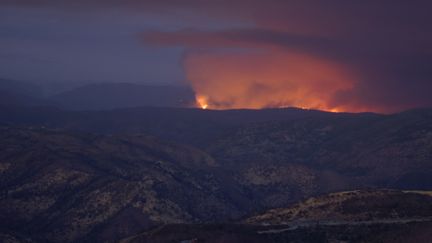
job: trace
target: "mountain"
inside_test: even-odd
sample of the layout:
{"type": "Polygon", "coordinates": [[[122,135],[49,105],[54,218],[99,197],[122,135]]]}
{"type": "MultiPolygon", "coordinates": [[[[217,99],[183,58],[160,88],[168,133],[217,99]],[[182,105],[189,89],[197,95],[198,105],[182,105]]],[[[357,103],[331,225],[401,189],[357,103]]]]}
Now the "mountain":
{"type": "Polygon", "coordinates": [[[22,94],[9,92],[8,91],[0,90],[0,105],[15,106],[21,106],[19,107],[26,106],[38,106],[51,105],[53,104],[49,101],[42,98],[39,98],[22,94]]]}
{"type": "MultiPolygon", "coordinates": [[[[432,175],[432,109],[413,110],[392,115],[335,113],[297,109],[241,110],[219,111],[194,109],[145,107],[104,111],[73,111],[47,107],[14,107],[2,106],[0,120],[0,163],[1,167],[0,186],[1,195],[0,204],[0,234],[19,239],[32,239],[38,241],[98,241],[123,239],[155,230],[165,224],[172,225],[151,234],[157,236],[166,231],[181,236],[180,229],[193,232],[199,228],[203,234],[216,239],[215,232],[224,237],[230,229],[240,237],[251,232],[274,230],[261,225],[246,225],[234,226],[230,224],[274,208],[285,208],[305,199],[333,192],[386,188],[394,190],[432,190],[432,185],[429,179],[432,175]]],[[[360,191],[360,197],[379,202],[376,197],[382,198],[382,202],[402,202],[409,194],[409,200],[424,202],[400,207],[425,207],[430,203],[420,194],[394,192],[389,190],[367,196],[368,191],[360,191]]],[[[360,219],[361,214],[349,213],[325,204],[326,211],[339,212],[350,219],[360,219]]],[[[396,206],[390,203],[378,208],[372,215],[391,214],[396,206]]],[[[344,230],[350,230],[353,225],[343,225],[349,228],[325,228],[338,235],[344,230]]],[[[307,230],[283,234],[281,240],[294,235],[305,236],[307,230]]],[[[355,228],[356,232],[369,232],[368,227],[355,228]]],[[[312,238],[322,236],[322,229],[317,229],[312,238]]],[[[311,206],[307,211],[319,215],[311,206]]],[[[388,225],[381,225],[384,232],[388,225]]]]}
{"type": "Polygon", "coordinates": [[[0,79],[0,105],[11,106],[37,106],[52,105],[52,102],[47,100],[43,97],[43,93],[41,87],[30,83],[20,81],[4,79],[0,79]]]}
{"type": "Polygon", "coordinates": [[[262,224],[269,225],[292,224],[296,222],[306,223],[323,222],[335,224],[339,222],[363,223],[384,222],[400,222],[428,220],[432,221],[432,191],[403,191],[384,189],[379,190],[364,190],[348,191],[333,193],[311,198],[293,205],[287,208],[273,209],[262,214],[249,218],[245,222],[252,224],[262,224]]]}
{"type": "Polygon", "coordinates": [[[17,80],[13,80],[5,79],[0,78],[0,90],[3,92],[18,94],[26,96],[35,97],[41,97],[43,96],[43,92],[41,87],[35,84],[27,82],[17,80]]]}
{"type": "Polygon", "coordinates": [[[190,88],[185,86],[153,85],[144,85],[128,83],[104,83],[88,84],[64,91],[66,84],[58,83],[45,83],[38,85],[28,82],[20,81],[16,80],[0,79],[0,105],[9,106],[29,106],[33,107],[38,106],[51,106],[65,109],[80,110],[107,110],[121,108],[149,106],[154,107],[191,107],[195,106],[195,94],[190,88]],[[52,89],[54,90],[59,89],[60,91],[53,93],[52,89]]]}
{"type": "Polygon", "coordinates": [[[312,117],[290,121],[281,121],[260,123],[243,126],[225,137],[213,143],[205,149],[219,163],[237,174],[237,180],[246,187],[250,187],[254,198],[267,198],[266,204],[276,207],[289,203],[289,199],[302,197],[320,193],[353,189],[360,187],[375,187],[430,190],[432,185],[429,179],[432,175],[432,110],[414,110],[407,112],[384,116],[373,116],[357,115],[345,116],[336,114],[326,117],[312,117]]]}
{"type": "Polygon", "coordinates": [[[150,231],[128,237],[120,241],[123,243],[155,243],[180,242],[231,243],[249,242],[252,243],[318,243],[339,242],[362,243],[366,242],[371,243],[408,243],[429,242],[432,237],[432,222],[411,222],[413,223],[391,224],[349,225],[341,225],[325,226],[316,224],[310,227],[301,227],[293,229],[289,229],[285,226],[259,226],[239,224],[216,224],[192,225],[188,224],[170,225],[165,225],[150,231]]]}
{"type": "Polygon", "coordinates": [[[0,145],[2,149],[0,156],[0,228],[3,233],[11,232],[15,235],[24,235],[34,240],[58,242],[81,240],[112,240],[161,223],[181,223],[206,222],[239,217],[247,210],[237,204],[245,200],[235,192],[235,185],[224,186],[228,181],[220,181],[224,176],[217,176],[219,166],[208,155],[191,147],[161,142],[153,138],[139,135],[133,136],[106,136],[55,131],[43,129],[1,127],[0,132],[0,145]]]}
{"type": "Polygon", "coordinates": [[[432,185],[429,179],[432,174],[432,110],[428,109],[411,111],[390,115],[333,113],[295,109],[217,111],[194,109],[158,108],[140,108],[105,111],[82,111],[76,112],[45,108],[35,109],[31,108],[19,109],[3,108],[0,122],[6,125],[11,124],[102,134],[146,134],[165,140],[196,147],[205,152],[230,173],[254,202],[263,207],[280,207],[299,199],[327,192],[357,189],[360,185],[364,187],[375,187],[431,190],[432,185]]]}
{"type": "Polygon", "coordinates": [[[194,93],[190,88],[181,86],[159,86],[143,85],[127,83],[99,83],[81,86],[72,90],[63,92],[55,95],[49,98],[61,106],[66,108],[78,110],[104,110],[120,108],[146,106],[165,107],[190,107],[194,105],[195,99],[194,93]]]}
{"type": "Polygon", "coordinates": [[[204,147],[222,137],[230,134],[241,127],[252,124],[281,121],[290,121],[308,119],[319,119],[329,117],[355,117],[361,119],[369,117],[382,117],[379,115],[370,113],[358,114],[337,114],[313,110],[306,110],[294,108],[256,110],[207,110],[186,108],[142,107],[97,111],[73,111],[52,107],[16,107],[0,106],[0,112],[5,115],[0,117],[0,122],[13,125],[40,126],[105,134],[127,133],[129,134],[144,133],[168,140],[189,144],[200,147],[204,147]]]}
{"type": "Polygon", "coordinates": [[[241,223],[233,224],[214,224],[200,225],[194,224],[168,225],[162,226],[154,230],[144,232],[125,238],[121,242],[137,243],[148,242],[222,242],[232,243],[239,242],[358,242],[428,242],[432,237],[432,191],[403,191],[383,189],[379,190],[369,190],[348,191],[328,194],[317,197],[311,198],[286,208],[273,209],[262,214],[247,219],[241,223]]]}

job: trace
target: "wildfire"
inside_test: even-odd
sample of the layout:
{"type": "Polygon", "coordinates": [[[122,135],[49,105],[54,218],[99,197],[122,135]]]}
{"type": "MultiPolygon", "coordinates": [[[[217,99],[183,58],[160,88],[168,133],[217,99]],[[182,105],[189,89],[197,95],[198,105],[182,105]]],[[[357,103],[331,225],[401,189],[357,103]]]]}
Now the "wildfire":
{"type": "MultiPolygon", "coordinates": [[[[267,53],[225,53],[203,52],[189,54],[184,61],[187,78],[196,94],[196,107],[215,110],[230,109],[256,109],[290,107],[301,107],[305,109],[313,109],[340,112],[347,109],[341,107],[344,103],[335,98],[352,89],[355,83],[353,76],[349,70],[345,70],[340,64],[324,59],[290,51],[271,51],[267,53]]],[[[350,107],[351,111],[355,109],[350,107]]]]}
{"type": "Polygon", "coordinates": [[[197,96],[196,97],[196,101],[198,105],[201,109],[207,109],[208,107],[207,97],[199,95],[197,96]]]}

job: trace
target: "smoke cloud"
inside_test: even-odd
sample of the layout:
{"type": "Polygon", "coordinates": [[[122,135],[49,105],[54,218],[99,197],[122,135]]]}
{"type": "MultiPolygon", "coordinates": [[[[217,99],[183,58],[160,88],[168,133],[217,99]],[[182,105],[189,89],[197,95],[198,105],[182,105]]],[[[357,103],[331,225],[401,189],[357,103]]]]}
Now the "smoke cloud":
{"type": "Polygon", "coordinates": [[[186,54],[184,64],[188,79],[201,100],[207,104],[208,108],[217,109],[250,108],[293,107],[300,107],[336,111],[340,111],[346,108],[336,104],[329,103],[333,96],[339,92],[351,90],[354,81],[347,72],[335,64],[299,53],[289,52],[277,49],[263,53],[249,53],[194,52],[186,54]]]}
{"type": "Polygon", "coordinates": [[[379,1],[371,0],[357,1],[335,0],[324,1],[312,0],[221,0],[217,1],[197,0],[172,0],[162,1],[136,0],[116,1],[88,0],[66,1],[44,0],[39,1],[23,0],[3,0],[0,4],[18,7],[59,8],[77,11],[92,11],[98,7],[117,9],[155,16],[164,28],[144,31],[139,35],[145,46],[172,47],[182,47],[185,51],[181,61],[187,80],[197,93],[199,103],[207,103],[209,109],[255,108],[295,106],[336,111],[360,111],[393,112],[416,107],[432,106],[432,67],[432,27],[431,2],[424,0],[387,0],[379,1]],[[163,25],[166,19],[175,20],[182,23],[181,27],[163,25]],[[192,26],[188,28],[185,23],[201,23],[199,28],[192,26]]]}

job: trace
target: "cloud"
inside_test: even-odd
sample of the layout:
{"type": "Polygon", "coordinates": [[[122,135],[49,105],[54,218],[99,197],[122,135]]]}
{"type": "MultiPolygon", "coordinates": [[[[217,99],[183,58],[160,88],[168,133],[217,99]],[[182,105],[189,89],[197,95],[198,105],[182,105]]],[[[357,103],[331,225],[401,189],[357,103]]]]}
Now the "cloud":
{"type": "Polygon", "coordinates": [[[273,50],[268,52],[243,52],[237,53],[216,51],[218,52],[190,52],[185,56],[184,63],[187,77],[195,91],[204,99],[210,108],[217,109],[287,107],[292,106],[328,110],[338,110],[338,106],[328,102],[335,93],[348,90],[352,87],[354,81],[347,72],[331,62],[299,53],[273,50]]]}
{"type": "Polygon", "coordinates": [[[84,10],[103,8],[123,9],[143,14],[152,14],[161,19],[169,18],[183,21],[190,18],[204,23],[200,29],[175,29],[169,32],[161,30],[143,32],[140,37],[146,45],[171,46],[183,46],[188,50],[183,59],[183,66],[192,86],[211,103],[210,108],[257,107],[299,105],[313,108],[366,111],[392,112],[419,106],[432,106],[432,99],[428,91],[432,89],[432,75],[430,65],[432,61],[431,2],[424,0],[385,0],[381,1],[371,0],[357,1],[335,0],[324,1],[314,0],[220,0],[215,1],[199,0],[168,0],[164,1],[134,0],[87,0],[65,1],[43,0],[38,1],[22,0],[2,0],[0,4],[29,7],[30,6],[84,10]],[[204,28],[207,22],[209,26],[218,21],[230,22],[240,26],[244,24],[248,28],[204,28]]]}
{"type": "Polygon", "coordinates": [[[190,29],[173,32],[153,31],[149,31],[141,34],[141,36],[146,43],[156,45],[180,45],[195,48],[227,48],[232,47],[243,48],[278,47],[310,49],[322,52],[329,48],[333,49],[337,48],[337,41],[326,38],[311,36],[306,36],[284,32],[263,29],[251,28],[249,29],[233,29],[218,31],[202,31],[190,29]]]}
{"type": "Polygon", "coordinates": [[[147,44],[167,46],[178,45],[189,48],[189,53],[184,59],[186,73],[192,85],[199,94],[208,98],[211,108],[258,108],[276,106],[298,106],[331,110],[392,112],[418,106],[427,106],[432,103],[427,94],[422,94],[419,98],[419,91],[430,86],[430,82],[419,81],[432,76],[427,70],[429,54],[420,46],[404,46],[398,43],[382,43],[378,41],[363,42],[325,37],[294,34],[280,31],[257,29],[235,29],[219,31],[196,31],[190,29],[173,32],[152,31],[140,35],[147,44]],[[281,69],[277,79],[274,74],[267,74],[271,68],[268,64],[281,69]],[[302,93],[293,92],[294,87],[301,89],[302,93]],[[263,91],[257,92],[257,87],[261,87],[263,91]],[[308,72],[300,72],[296,70],[308,70],[308,72]],[[245,88],[240,91],[237,86],[245,88]],[[303,57],[308,56],[307,62],[303,57]],[[405,62],[411,59],[410,63],[405,62]],[[317,91],[313,86],[318,87],[317,91]],[[416,85],[421,85],[419,89],[416,85]]]}
{"type": "MultiPolygon", "coordinates": [[[[248,65],[254,56],[245,57],[238,50],[253,52],[261,51],[268,55],[267,60],[278,60],[285,62],[284,58],[276,57],[272,59],[268,57],[283,52],[293,62],[293,56],[307,56],[316,62],[303,62],[304,68],[314,72],[316,63],[331,63],[332,68],[350,73],[343,90],[321,89],[327,93],[320,107],[337,107],[341,110],[352,111],[367,111],[392,112],[419,106],[432,106],[432,98],[423,90],[432,90],[431,80],[430,64],[432,60],[432,33],[428,30],[431,26],[432,18],[426,11],[432,4],[426,1],[416,1],[409,3],[401,1],[364,1],[360,2],[334,1],[322,3],[318,1],[288,1],[284,3],[272,0],[272,4],[260,4],[252,0],[251,7],[245,6],[247,14],[241,17],[254,21],[255,27],[239,29],[226,29],[217,31],[201,30],[182,30],[170,32],[153,31],[141,34],[145,43],[155,45],[175,45],[187,47],[190,52],[207,50],[206,58],[196,58],[208,64],[207,69],[212,69],[212,65],[218,65],[211,59],[222,61],[216,49],[224,49],[225,54],[231,48],[230,60],[235,59],[238,66],[248,65]]],[[[184,60],[187,74],[196,72],[188,60],[195,58],[190,53],[184,60]]],[[[214,78],[201,76],[199,83],[206,83],[217,82],[214,78]]],[[[226,70],[218,69],[220,73],[229,73],[236,77],[231,67],[226,70]]],[[[269,106],[275,103],[274,96],[270,97],[271,92],[267,92],[269,96],[269,106]]],[[[253,87],[256,82],[251,76],[249,86],[253,87]]],[[[243,92],[242,95],[250,95],[248,99],[254,96],[249,92],[243,92]]],[[[296,86],[304,85],[304,81],[297,81],[296,86]]],[[[273,81],[265,81],[265,77],[261,75],[261,83],[273,81]]],[[[257,75],[255,71],[256,64],[249,67],[257,75]]],[[[291,105],[284,99],[280,103],[291,105]]],[[[278,67],[286,69],[282,62],[278,67]]],[[[231,99],[227,101],[219,103],[231,103],[231,99]]],[[[207,92],[206,96],[215,96],[207,92]]],[[[220,14],[220,18],[228,16],[220,14]]],[[[335,77],[325,77],[330,80],[335,77]]],[[[191,79],[193,85],[197,82],[191,79]]],[[[288,87],[296,80],[292,80],[288,87]]],[[[296,105],[297,101],[290,104],[296,105]]],[[[195,64],[197,68],[202,66],[195,64]]],[[[296,78],[300,80],[297,73],[296,78]]]]}
{"type": "Polygon", "coordinates": [[[189,47],[190,51],[185,55],[183,62],[187,77],[197,94],[213,109],[248,108],[286,107],[291,106],[329,110],[339,110],[340,104],[328,103],[336,93],[349,90],[354,84],[353,76],[340,65],[322,57],[306,54],[313,51],[325,53],[335,43],[323,38],[315,38],[274,31],[249,29],[232,30],[215,32],[187,30],[169,33],[157,31],[143,33],[142,37],[146,43],[156,45],[179,45],[189,47]]]}

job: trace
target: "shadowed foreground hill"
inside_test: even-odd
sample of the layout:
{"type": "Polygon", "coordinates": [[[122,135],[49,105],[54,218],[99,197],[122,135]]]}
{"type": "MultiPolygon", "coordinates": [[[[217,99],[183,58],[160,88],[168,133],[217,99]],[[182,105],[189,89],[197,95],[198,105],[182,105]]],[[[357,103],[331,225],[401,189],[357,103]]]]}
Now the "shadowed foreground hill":
{"type": "MultiPolygon", "coordinates": [[[[432,110],[417,110],[391,115],[361,114],[340,114],[294,109],[269,110],[207,111],[191,109],[141,108],[120,110],[75,112],[49,108],[4,108],[0,121],[3,125],[0,131],[0,193],[0,222],[1,232],[10,236],[57,241],[119,239],[164,223],[221,223],[232,222],[272,208],[282,208],[306,198],[330,192],[370,188],[387,188],[413,190],[432,190],[432,110]]],[[[388,213],[388,208],[383,208],[381,213],[388,213]]]]}
{"type": "Polygon", "coordinates": [[[198,222],[239,217],[243,209],[239,208],[229,198],[230,192],[224,190],[219,180],[210,170],[218,165],[205,154],[193,148],[160,142],[152,138],[141,136],[126,136],[122,137],[67,133],[38,129],[19,129],[1,127],[0,132],[0,145],[2,149],[0,156],[0,227],[2,231],[30,237],[36,240],[65,241],[77,240],[85,236],[90,237],[113,239],[153,226],[157,223],[166,222],[175,223],[198,222]]]}
{"type": "Polygon", "coordinates": [[[250,224],[267,224],[271,225],[286,224],[289,222],[331,222],[335,223],[340,222],[356,222],[393,221],[399,221],[421,219],[427,219],[432,220],[432,191],[408,191],[386,190],[359,190],[357,191],[349,191],[329,194],[318,197],[311,198],[287,208],[273,209],[263,214],[252,217],[244,221],[250,224]]]}
{"type": "Polygon", "coordinates": [[[432,193],[428,191],[367,190],[360,190],[328,194],[306,200],[287,208],[274,209],[260,215],[249,218],[241,224],[197,225],[169,225],[160,227],[155,230],[144,232],[127,238],[121,241],[125,243],[164,242],[180,242],[184,240],[199,242],[224,242],[228,243],[243,242],[364,242],[429,242],[432,238],[432,193]]]}

